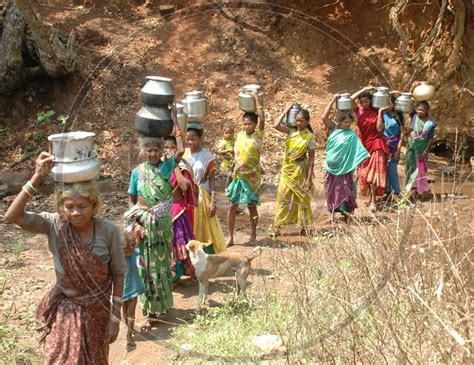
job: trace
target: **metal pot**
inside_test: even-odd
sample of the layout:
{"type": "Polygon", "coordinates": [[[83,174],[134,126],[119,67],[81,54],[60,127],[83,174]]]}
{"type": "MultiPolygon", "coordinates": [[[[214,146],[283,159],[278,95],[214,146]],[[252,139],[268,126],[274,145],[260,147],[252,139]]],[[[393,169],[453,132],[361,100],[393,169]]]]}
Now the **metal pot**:
{"type": "Polygon", "coordinates": [[[73,183],[86,181],[91,180],[97,177],[100,171],[101,162],[94,158],[91,158],[82,160],[65,162],[57,162],[57,160],[51,170],[51,174],[54,180],[58,182],[65,183],[73,183]]]}
{"type": "Polygon", "coordinates": [[[256,107],[255,100],[251,93],[253,90],[257,90],[259,101],[263,107],[264,97],[263,99],[264,94],[262,90],[260,85],[253,84],[249,84],[242,87],[238,95],[238,99],[239,107],[242,111],[247,112],[256,112],[256,107]]]}
{"type": "Polygon", "coordinates": [[[435,87],[427,82],[423,81],[413,89],[413,97],[418,101],[428,101],[433,99],[435,94],[435,87]]]}
{"type": "Polygon", "coordinates": [[[148,80],[141,90],[140,95],[141,100],[144,104],[156,106],[166,106],[174,101],[174,91],[170,84],[171,79],[163,77],[155,76],[147,76],[146,79],[148,80]]]}
{"type": "Polygon", "coordinates": [[[203,96],[201,91],[194,91],[185,93],[185,98],[179,102],[184,106],[183,110],[187,115],[187,120],[190,122],[202,122],[207,115],[207,100],[203,96]]]}
{"type": "Polygon", "coordinates": [[[75,132],[70,132],[51,135],[47,138],[51,142],[52,148],[52,153],[55,157],[55,162],[68,162],[94,158],[95,154],[92,143],[92,139],[96,133],[80,131],[75,132]]]}
{"type": "Polygon", "coordinates": [[[184,111],[184,105],[179,103],[176,104],[177,116],[177,121],[179,128],[182,132],[186,132],[187,125],[187,121],[188,119],[187,115],[184,111]]]}
{"type": "Polygon", "coordinates": [[[286,125],[290,127],[295,127],[296,125],[295,121],[296,117],[296,116],[301,110],[301,105],[298,103],[294,103],[291,108],[288,112],[286,121],[286,125]]]}
{"type": "Polygon", "coordinates": [[[351,95],[348,93],[340,93],[336,101],[336,108],[341,111],[342,110],[353,110],[354,108],[353,100],[351,99],[351,95]]]}
{"type": "Polygon", "coordinates": [[[100,162],[95,159],[96,154],[93,147],[92,138],[96,135],[91,132],[76,131],[78,132],[71,132],[51,135],[47,138],[51,143],[52,154],[55,156],[55,163],[51,171],[51,174],[54,180],[59,182],[70,183],[85,181],[93,179],[99,174],[100,168],[100,162]]]}
{"type": "Polygon", "coordinates": [[[171,118],[171,113],[168,107],[154,107],[145,105],[136,113],[135,120],[135,128],[140,134],[151,137],[165,137],[170,135],[173,129],[173,122],[171,118]]]}
{"type": "Polygon", "coordinates": [[[387,107],[390,103],[390,99],[389,88],[385,87],[377,87],[375,92],[372,97],[372,107],[373,107],[378,109],[387,107]]]}
{"type": "Polygon", "coordinates": [[[395,109],[398,111],[405,113],[409,113],[413,111],[414,103],[412,96],[412,94],[408,92],[403,92],[396,98],[395,105],[395,109]]]}

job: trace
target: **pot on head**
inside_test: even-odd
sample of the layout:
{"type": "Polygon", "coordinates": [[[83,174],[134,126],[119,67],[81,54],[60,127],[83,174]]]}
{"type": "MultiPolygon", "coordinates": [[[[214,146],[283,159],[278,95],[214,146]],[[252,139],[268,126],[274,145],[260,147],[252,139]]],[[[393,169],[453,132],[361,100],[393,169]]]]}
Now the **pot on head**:
{"type": "Polygon", "coordinates": [[[136,114],[135,119],[135,128],[140,134],[151,137],[165,137],[170,135],[173,129],[173,122],[171,118],[171,112],[167,106],[153,107],[145,104],[136,114]]]}
{"type": "Polygon", "coordinates": [[[183,133],[185,133],[187,129],[187,122],[188,118],[186,113],[184,111],[184,105],[180,103],[177,103],[176,106],[177,116],[177,120],[178,126],[183,133]]]}
{"type": "Polygon", "coordinates": [[[395,105],[395,109],[398,111],[405,113],[409,113],[413,111],[414,106],[414,102],[412,96],[412,94],[408,92],[403,92],[396,98],[395,105]]]}
{"type": "Polygon", "coordinates": [[[418,101],[429,101],[433,99],[435,94],[435,87],[427,82],[423,81],[413,89],[413,97],[418,101]]]}
{"type": "Polygon", "coordinates": [[[288,112],[286,121],[286,125],[290,127],[295,127],[296,125],[295,120],[297,115],[301,110],[301,105],[298,103],[294,103],[291,108],[288,112]]]}
{"type": "Polygon", "coordinates": [[[378,109],[387,107],[390,103],[390,99],[389,88],[385,87],[377,87],[375,92],[372,97],[372,107],[378,109]]]}
{"type": "Polygon", "coordinates": [[[201,91],[194,91],[185,93],[185,98],[179,102],[185,107],[183,109],[185,114],[187,115],[187,122],[202,122],[207,115],[207,101],[203,96],[201,91]]]}
{"type": "Polygon", "coordinates": [[[348,93],[342,93],[337,97],[336,104],[336,108],[341,111],[342,110],[352,110],[354,109],[353,100],[351,99],[351,95],[348,93]]]}
{"type": "Polygon", "coordinates": [[[253,90],[257,90],[258,98],[261,105],[263,106],[264,98],[263,99],[264,94],[262,90],[260,85],[253,84],[249,84],[242,87],[238,95],[238,99],[239,107],[243,112],[251,112],[256,113],[256,105],[255,100],[251,93],[253,90]]]}
{"type": "Polygon", "coordinates": [[[148,80],[141,90],[140,93],[140,98],[143,104],[155,106],[166,106],[170,104],[174,101],[174,91],[170,84],[171,79],[165,77],[155,76],[147,76],[146,79],[148,80]]]}

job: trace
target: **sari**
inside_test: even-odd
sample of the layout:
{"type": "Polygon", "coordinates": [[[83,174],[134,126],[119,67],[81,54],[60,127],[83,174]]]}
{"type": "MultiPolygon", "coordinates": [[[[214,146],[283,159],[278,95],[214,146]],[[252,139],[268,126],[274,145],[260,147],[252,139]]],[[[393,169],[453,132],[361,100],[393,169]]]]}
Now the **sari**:
{"type": "MultiPolygon", "coordinates": [[[[192,276],[194,273],[194,268],[192,264],[187,250],[185,246],[189,241],[194,239],[193,229],[194,217],[194,190],[195,188],[191,173],[184,167],[179,166],[184,177],[190,184],[186,192],[181,192],[180,199],[174,199],[172,204],[173,236],[173,263],[171,269],[173,277],[172,282],[179,280],[184,275],[192,276]]],[[[171,174],[171,181],[174,193],[179,187],[175,172],[171,174]]]]}
{"type": "Polygon", "coordinates": [[[358,137],[355,132],[350,129],[338,129],[331,133],[326,144],[326,153],[325,168],[326,172],[325,183],[325,190],[327,201],[327,208],[330,213],[338,211],[351,213],[357,208],[356,199],[356,191],[353,179],[353,171],[371,155],[365,148],[358,137]]]}
{"type": "Polygon", "coordinates": [[[36,313],[36,317],[41,333],[40,341],[44,346],[45,364],[108,364],[109,345],[107,335],[107,327],[110,316],[110,299],[112,284],[112,276],[106,264],[99,259],[87,246],[81,239],[76,229],[68,221],[62,221],[58,231],[59,251],[59,258],[64,269],[74,286],[81,294],[74,297],[67,297],[60,288],[55,284],[51,287],[41,301],[36,313]]]}
{"type": "Polygon", "coordinates": [[[138,167],[138,189],[141,193],[149,209],[141,213],[139,219],[145,230],[146,234],[144,238],[140,240],[138,247],[139,251],[138,268],[146,291],[140,297],[143,315],[162,313],[173,306],[173,298],[171,288],[171,248],[173,237],[173,229],[171,212],[172,198],[172,187],[167,176],[171,175],[173,165],[162,163],[159,169],[146,161],[138,167]]]}
{"type": "Polygon", "coordinates": [[[403,126],[403,115],[397,112],[394,116],[388,112],[383,113],[384,125],[384,136],[386,140],[388,152],[387,171],[387,178],[386,193],[389,194],[393,192],[398,195],[401,192],[398,172],[398,160],[393,160],[393,157],[398,148],[398,145],[401,138],[401,126],[403,126]]]}
{"type": "Polygon", "coordinates": [[[364,161],[359,168],[359,178],[360,190],[364,195],[368,195],[369,191],[369,185],[375,185],[375,194],[381,196],[385,193],[387,175],[387,153],[388,155],[387,145],[382,133],[378,132],[376,128],[378,118],[378,114],[377,110],[371,108],[366,110],[360,107],[355,110],[357,118],[357,124],[359,131],[359,137],[364,147],[370,154],[370,158],[364,161]]]}
{"type": "Polygon", "coordinates": [[[426,175],[428,168],[427,160],[424,155],[428,142],[434,137],[434,133],[437,122],[434,120],[430,119],[425,122],[422,120],[415,114],[412,119],[410,126],[415,136],[408,139],[405,166],[405,171],[406,181],[414,181],[412,188],[418,193],[428,192],[430,189],[426,175]]]}
{"type": "Polygon", "coordinates": [[[209,173],[215,169],[215,161],[214,157],[210,151],[203,148],[200,152],[193,153],[187,148],[182,158],[192,167],[193,178],[194,182],[197,186],[199,191],[199,198],[194,210],[194,221],[193,230],[195,239],[202,242],[209,242],[212,244],[203,250],[209,254],[222,252],[224,248],[223,245],[225,241],[224,235],[216,213],[213,217],[209,217],[208,212],[210,201],[208,177],[209,173]]]}
{"type": "Polygon", "coordinates": [[[285,143],[285,155],[280,177],[277,195],[274,223],[277,226],[298,223],[296,224],[307,226],[312,223],[313,219],[311,208],[311,192],[304,189],[303,186],[308,174],[308,164],[307,151],[310,149],[314,150],[316,146],[314,134],[306,128],[302,131],[291,131],[288,136],[285,143]]]}
{"type": "MultiPolygon", "coordinates": [[[[231,140],[225,139],[220,140],[217,146],[217,151],[220,153],[226,152],[230,152],[234,153],[234,147],[235,141],[233,137],[231,140]]],[[[221,172],[226,175],[227,175],[234,164],[234,159],[229,159],[225,156],[222,160],[221,167],[221,172]]]]}
{"type": "Polygon", "coordinates": [[[234,206],[238,204],[257,205],[261,204],[258,191],[260,185],[261,175],[260,156],[262,147],[264,131],[256,130],[249,136],[245,131],[241,131],[237,135],[234,148],[235,162],[232,179],[227,189],[226,195],[234,206]]]}

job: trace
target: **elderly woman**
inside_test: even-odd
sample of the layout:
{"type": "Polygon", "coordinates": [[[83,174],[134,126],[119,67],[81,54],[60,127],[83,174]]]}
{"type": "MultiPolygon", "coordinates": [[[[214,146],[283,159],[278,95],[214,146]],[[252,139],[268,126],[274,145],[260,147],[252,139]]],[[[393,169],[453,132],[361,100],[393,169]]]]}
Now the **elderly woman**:
{"type": "Polygon", "coordinates": [[[184,151],[181,132],[177,127],[176,134],[179,149],[176,155],[162,160],[164,144],[162,140],[158,138],[145,137],[141,138],[141,153],[145,161],[132,171],[129,189],[129,207],[132,208],[136,204],[139,209],[138,218],[139,224],[143,227],[144,233],[138,246],[139,252],[138,267],[146,291],[140,297],[143,315],[147,317],[147,322],[141,330],[148,331],[157,320],[158,315],[163,313],[173,305],[173,300],[171,284],[171,270],[173,229],[172,214],[173,188],[171,182],[171,176],[174,169],[179,170],[178,163],[184,151]]]}
{"type": "Polygon", "coordinates": [[[124,278],[127,267],[123,254],[120,231],[113,223],[96,216],[100,208],[99,192],[93,181],[60,186],[56,193],[56,213],[43,212],[39,214],[25,211],[26,202],[37,192],[37,187],[48,173],[53,163],[53,156],[43,151],[37,159],[34,175],[23,187],[8,209],[5,215],[9,221],[28,231],[47,235],[49,249],[53,256],[56,279],[40,303],[36,316],[42,331],[40,341],[44,344],[45,364],[84,364],[88,363],[108,364],[109,345],[118,337],[124,278]],[[110,294],[113,293],[111,306],[110,294]]]}
{"type": "Polygon", "coordinates": [[[407,181],[407,185],[411,185],[411,192],[417,194],[427,193],[430,189],[426,175],[428,168],[427,164],[429,152],[433,139],[437,122],[429,116],[429,111],[430,107],[428,102],[422,100],[417,107],[416,111],[413,115],[409,127],[409,137],[407,143],[407,148],[405,164],[405,174],[407,181]]]}

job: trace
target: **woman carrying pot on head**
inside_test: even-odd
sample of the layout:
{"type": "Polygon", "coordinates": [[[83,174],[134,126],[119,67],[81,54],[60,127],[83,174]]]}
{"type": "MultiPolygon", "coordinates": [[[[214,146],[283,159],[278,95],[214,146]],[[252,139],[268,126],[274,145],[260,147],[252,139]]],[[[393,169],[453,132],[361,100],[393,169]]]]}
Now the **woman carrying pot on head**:
{"type": "MultiPolygon", "coordinates": [[[[353,213],[357,207],[356,200],[356,191],[355,178],[354,174],[359,165],[371,156],[364,147],[356,133],[350,128],[355,120],[354,111],[346,110],[338,112],[335,122],[328,119],[330,108],[326,108],[322,118],[324,123],[329,130],[336,126],[336,128],[331,133],[327,141],[325,167],[326,171],[325,182],[325,190],[327,202],[327,209],[332,214],[339,212],[345,215],[353,213]]],[[[334,101],[337,96],[335,94],[334,101]]]]}
{"type": "Polygon", "coordinates": [[[213,154],[207,149],[202,146],[203,138],[203,130],[200,124],[197,123],[188,125],[186,136],[187,147],[183,158],[192,169],[194,182],[197,186],[199,191],[198,203],[194,210],[194,233],[195,239],[204,242],[209,242],[213,244],[205,248],[206,253],[218,253],[224,250],[224,235],[218,218],[216,214],[215,170],[215,159],[213,154]]]}
{"type": "Polygon", "coordinates": [[[372,95],[369,91],[373,87],[366,87],[351,95],[352,100],[358,99],[359,106],[354,111],[357,118],[357,126],[359,130],[359,137],[366,150],[370,153],[370,158],[366,160],[359,168],[359,184],[361,193],[365,195],[369,195],[369,201],[367,204],[371,211],[375,211],[376,196],[383,196],[385,192],[387,176],[387,153],[388,155],[387,145],[383,134],[384,130],[383,119],[378,117],[379,112],[371,106],[372,95]]]}
{"type": "Polygon", "coordinates": [[[388,199],[390,196],[392,200],[396,200],[401,192],[398,171],[398,163],[400,156],[401,148],[403,144],[404,126],[404,118],[402,113],[395,110],[394,106],[396,100],[396,96],[393,92],[391,95],[391,103],[386,108],[382,108],[379,110],[378,119],[383,118],[384,128],[384,136],[386,140],[388,152],[387,171],[387,184],[384,197],[388,199]]]}
{"type": "Polygon", "coordinates": [[[55,199],[56,213],[33,213],[25,210],[26,203],[36,192],[43,178],[47,176],[53,164],[53,156],[43,151],[36,160],[35,172],[31,179],[25,184],[6,212],[5,217],[11,222],[30,232],[48,235],[48,247],[53,256],[56,280],[41,301],[36,313],[36,319],[40,327],[45,360],[47,364],[63,364],[67,363],[82,364],[90,363],[101,364],[108,364],[109,344],[115,341],[118,335],[121,312],[124,278],[127,268],[122,249],[122,239],[118,227],[111,222],[96,216],[101,206],[99,192],[94,181],[60,185],[56,190],[55,199]],[[110,299],[112,293],[112,305],[110,299]]]}
{"type": "Polygon", "coordinates": [[[147,322],[142,326],[142,330],[146,331],[150,329],[157,320],[159,314],[165,313],[173,304],[173,298],[171,288],[171,266],[173,233],[172,212],[173,190],[171,182],[171,176],[173,171],[179,170],[178,163],[183,153],[183,147],[181,133],[177,125],[175,111],[173,109],[172,116],[175,125],[178,148],[176,155],[162,160],[164,148],[163,140],[159,138],[147,137],[141,137],[141,153],[146,160],[132,171],[129,189],[129,207],[137,212],[138,223],[144,228],[144,234],[138,246],[139,251],[138,268],[146,291],[140,297],[140,303],[142,307],[143,315],[147,317],[147,322]]]}
{"type": "Polygon", "coordinates": [[[295,128],[290,128],[282,122],[287,116],[293,104],[288,104],[274,124],[274,128],[279,131],[287,134],[285,145],[285,154],[278,188],[276,204],[276,211],[274,220],[275,228],[278,230],[280,226],[291,224],[297,224],[301,226],[301,233],[305,233],[309,229],[309,225],[313,222],[313,217],[311,209],[311,192],[313,185],[313,168],[315,155],[316,143],[315,137],[310,125],[310,115],[307,109],[303,109],[296,114],[295,121],[295,128]]]}
{"type": "Polygon", "coordinates": [[[429,114],[430,107],[428,102],[422,100],[418,105],[415,113],[412,114],[412,118],[409,127],[409,137],[407,143],[407,148],[405,164],[405,174],[407,181],[407,185],[412,184],[410,193],[419,194],[430,192],[430,187],[426,176],[428,168],[428,158],[430,149],[433,139],[437,122],[429,114]]]}

